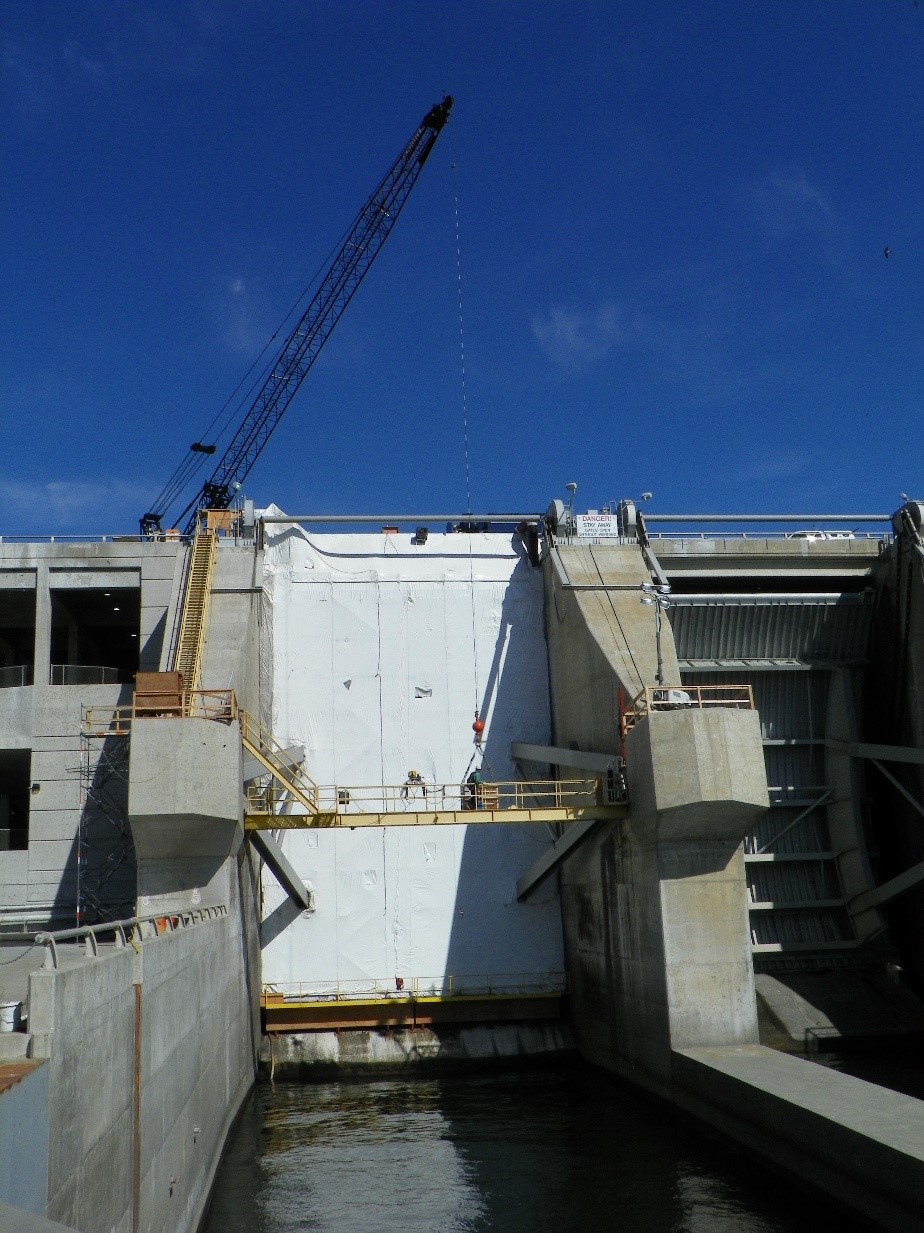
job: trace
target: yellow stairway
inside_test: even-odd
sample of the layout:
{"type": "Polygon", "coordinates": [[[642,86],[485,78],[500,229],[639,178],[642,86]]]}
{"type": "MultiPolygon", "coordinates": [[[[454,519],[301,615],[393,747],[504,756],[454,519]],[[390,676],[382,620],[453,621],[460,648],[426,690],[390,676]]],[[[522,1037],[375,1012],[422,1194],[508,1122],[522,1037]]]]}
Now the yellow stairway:
{"type": "Polygon", "coordinates": [[[290,757],[283,746],[246,711],[240,709],[239,716],[243,746],[268,772],[282,789],[307,809],[310,814],[318,814],[318,786],[302,770],[298,763],[290,757]]]}
{"type": "Polygon", "coordinates": [[[206,632],[212,579],[217,546],[216,535],[212,532],[207,531],[196,536],[193,541],[174,665],[176,671],[181,673],[185,691],[198,689],[201,663],[201,654],[206,632]]]}

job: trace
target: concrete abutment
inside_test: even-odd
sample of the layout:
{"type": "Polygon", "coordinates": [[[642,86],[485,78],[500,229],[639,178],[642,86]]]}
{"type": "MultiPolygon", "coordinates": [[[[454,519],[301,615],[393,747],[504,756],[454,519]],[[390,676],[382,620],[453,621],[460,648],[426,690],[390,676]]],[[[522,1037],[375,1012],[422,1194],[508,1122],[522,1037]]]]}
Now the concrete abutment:
{"type": "MultiPolygon", "coordinates": [[[[924,1228],[919,1201],[924,1152],[924,1104],[759,1046],[742,840],[769,804],[760,725],[755,710],[679,708],[647,711],[623,742],[631,808],[626,821],[599,827],[565,860],[560,872],[561,903],[572,1014],[578,1047],[587,1060],[666,1099],[770,1163],[824,1190],[841,1206],[895,1232],[924,1228]]],[[[640,605],[640,585],[650,577],[637,547],[554,547],[544,566],[554,741],[558,746],[612,753],[619,749],[619,707],[655,680],[655,632],[650,612],[640,605]]],[[[662,625],[660,654],[666,686],[681,686],[670,625],[662,625]]]]}

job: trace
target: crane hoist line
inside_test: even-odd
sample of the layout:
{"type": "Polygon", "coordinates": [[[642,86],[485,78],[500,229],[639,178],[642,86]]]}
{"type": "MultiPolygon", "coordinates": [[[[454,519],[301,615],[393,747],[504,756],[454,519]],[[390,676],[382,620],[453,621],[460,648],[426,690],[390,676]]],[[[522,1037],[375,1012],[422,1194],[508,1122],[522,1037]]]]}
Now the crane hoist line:
{"type": "MultiPolygon", "coordinates": [[[[228,508],[381,248],[392,229],[450,113],[454,99],[449,95],[432,107],[359,212],[308,307],[283,344],[257,396],[251,404],[214,471],[176,520],[177,524],[190,515],[183,534],[191,535],[196,528],[200,511],[228,508]]],[[[157,507],[168,499],[169,483],[153,508],[139,520],[142,537],[159,536],[167,510],[157,507]]],[[[197,441],[191,448],[192,453],[207,455],[216,450],[197,441]]]]}

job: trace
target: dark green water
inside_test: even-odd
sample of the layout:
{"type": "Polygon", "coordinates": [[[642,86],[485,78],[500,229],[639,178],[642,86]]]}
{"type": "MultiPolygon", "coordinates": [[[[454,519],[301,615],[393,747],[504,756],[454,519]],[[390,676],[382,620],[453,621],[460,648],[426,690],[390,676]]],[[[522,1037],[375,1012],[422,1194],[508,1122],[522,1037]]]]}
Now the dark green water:
{"type": "Polygon", "coordinates": [[[839,1233],[860,1232],[830,1204],[759,1166],[666,1109],[592,1070],[508,1073],[435,1080],[390,1080],[365,1083],[261,1086],[245,1112],[221,1168],[204,1233],[640,1233],[813,1233],[836,1224],[839,1233]]]}

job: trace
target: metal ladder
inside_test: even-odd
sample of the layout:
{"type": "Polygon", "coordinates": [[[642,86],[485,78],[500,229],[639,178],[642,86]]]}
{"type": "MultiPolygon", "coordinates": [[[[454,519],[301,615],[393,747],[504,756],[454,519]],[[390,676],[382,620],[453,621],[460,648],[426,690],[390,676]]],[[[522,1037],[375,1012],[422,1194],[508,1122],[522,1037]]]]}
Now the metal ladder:
{"type": "Polygon", "coordinates": [[[175,660],[175,670],[182,674],[184,690],[189,691],[198,689],[202,649],[206,631],[212,579],[217,546],[215,533],[207,531],[195,536],[191,548],[191,553],[175,660]]]}

